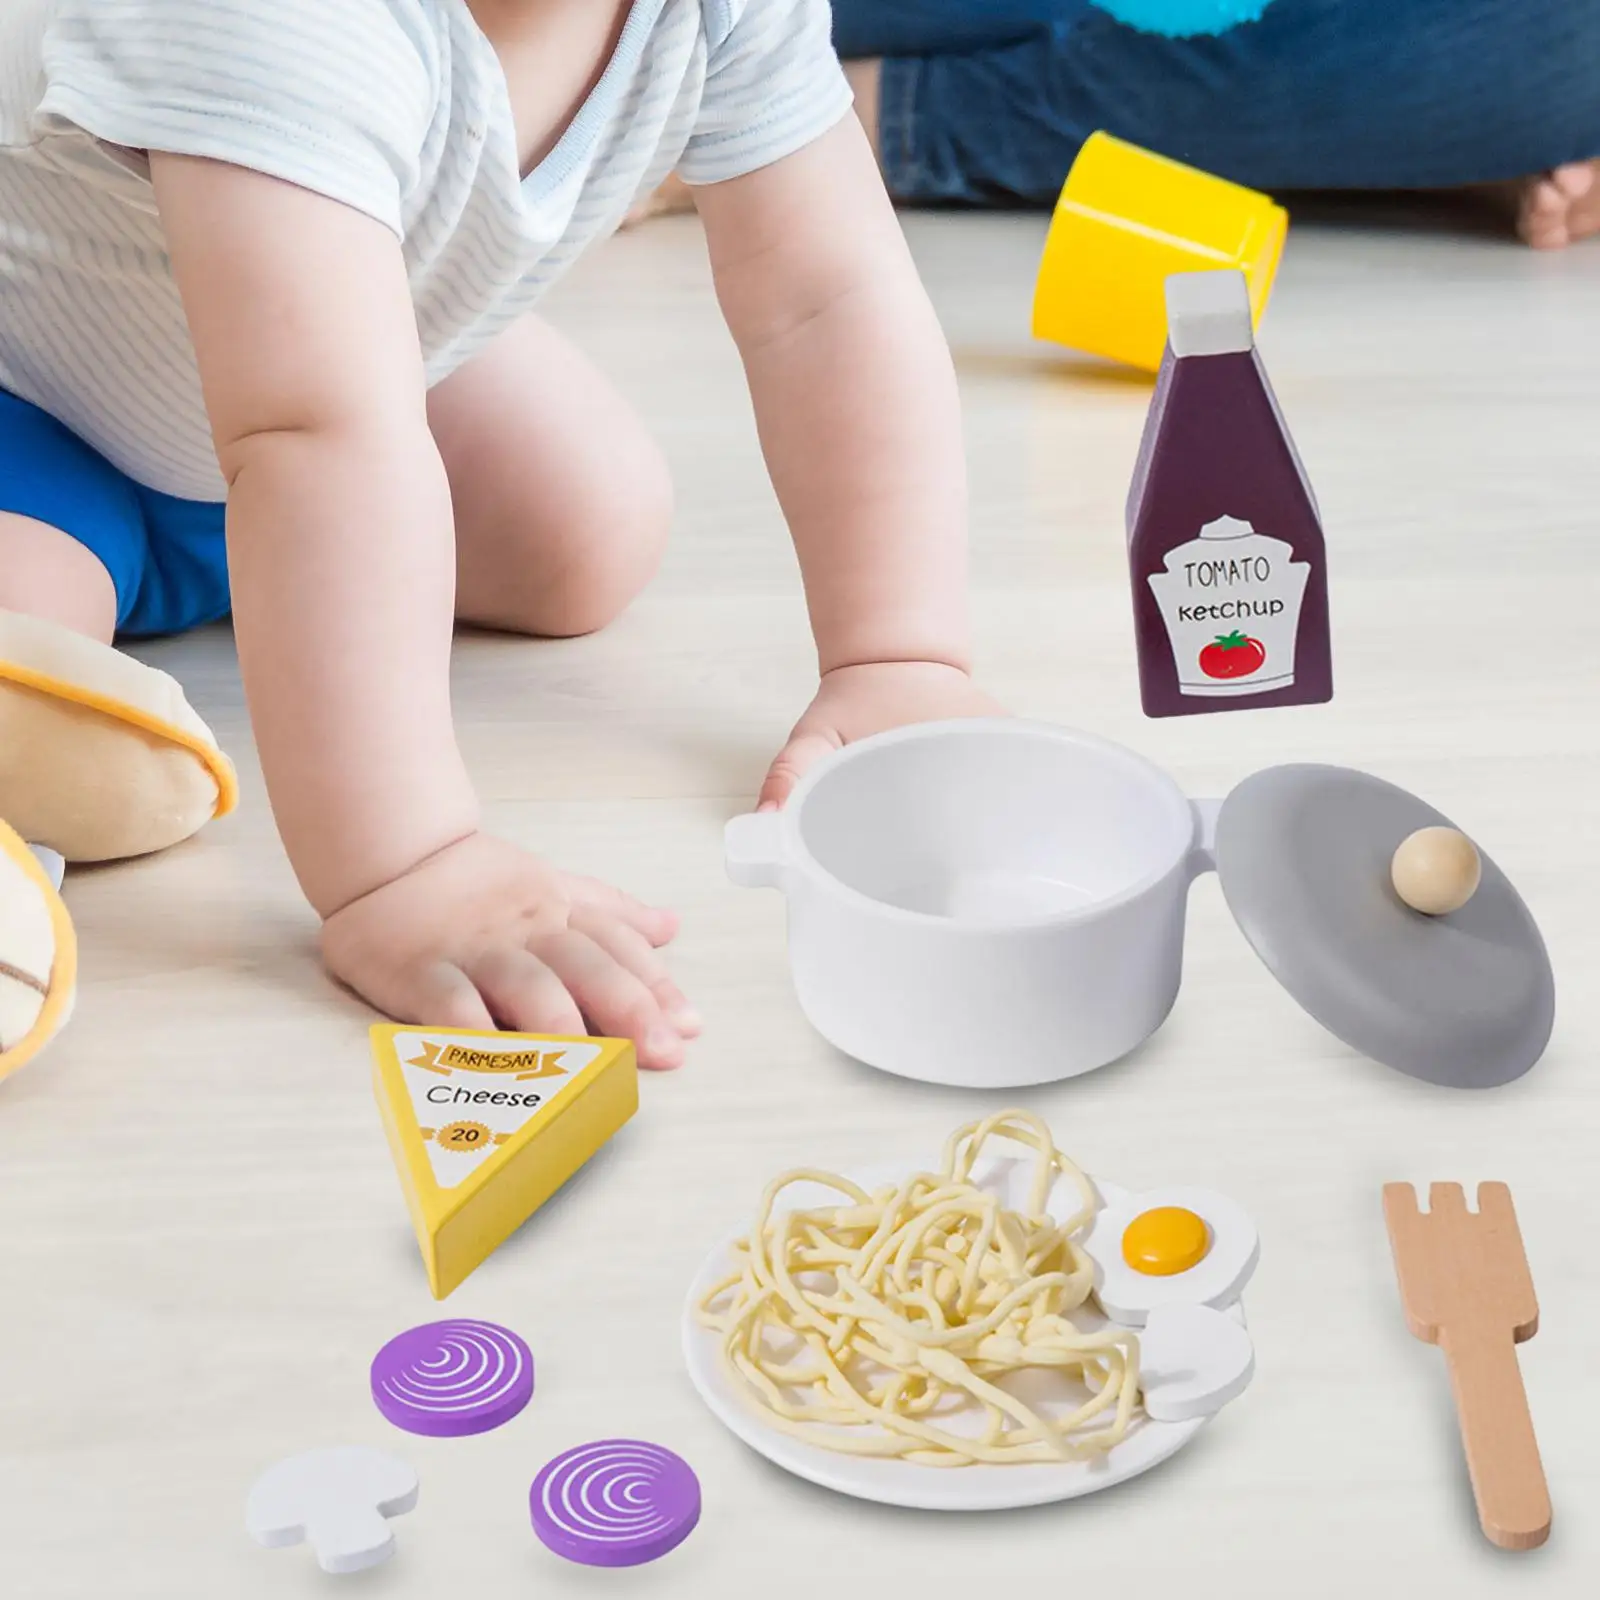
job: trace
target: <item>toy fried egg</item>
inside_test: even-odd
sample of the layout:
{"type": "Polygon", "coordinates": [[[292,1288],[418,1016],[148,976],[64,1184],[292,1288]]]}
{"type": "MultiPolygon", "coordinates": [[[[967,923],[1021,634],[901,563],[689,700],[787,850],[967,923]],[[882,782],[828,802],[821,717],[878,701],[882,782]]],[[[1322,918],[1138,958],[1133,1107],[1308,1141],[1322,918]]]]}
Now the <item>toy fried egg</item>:
{"type": "Polygon", "coordinates": [[[1255,1226],[1241,1208],[1225,1197],[1202,1189],[1170,1188],[1127,1195],[1106,1206],[1097,1216],[1084,1247],[1095,1267],[1097,1296],[1108,1318],[1140,1330],[1141,1387],[1145,1409],[1152,1420],[1174,1422],[1211,1414],[1242,1393],[1253,1375],[1253,1346],[1241,1319],[1231,1312],[1256,1266],[1260,1248],[1255,1226]]]}
{"type": "Polygon", "coordinates": [[[1126,1326],[1141,1327],[1157,1309],[1172,1306],[1225,1307],[1238,1300],[1256,1265],[1260,1248],[1254,1223],[1236,1203],[1214,1192],[1195,1188],[1167,1188],[1131,1194],[1101,1210],[1083,1247],[1095,1265],[1097,1294],[1107,1315],[1126,1326]]]}

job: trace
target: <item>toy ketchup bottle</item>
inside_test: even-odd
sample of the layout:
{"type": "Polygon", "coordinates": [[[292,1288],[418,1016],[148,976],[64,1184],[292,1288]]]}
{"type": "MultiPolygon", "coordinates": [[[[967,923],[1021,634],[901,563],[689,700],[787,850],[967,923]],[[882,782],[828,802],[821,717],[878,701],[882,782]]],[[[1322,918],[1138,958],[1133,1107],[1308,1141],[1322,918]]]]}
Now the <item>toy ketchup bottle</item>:
{"type": "Polygon", "coordinates": [[[1168,339],[1126,509],[1142,704],[1147,716],[1159,717],[1324,702],[1332,697],[1326,554],[1316,502],[1255,347],[1245,275],[1235,270],[1174,274],[1166,280],[1168,339]]]}

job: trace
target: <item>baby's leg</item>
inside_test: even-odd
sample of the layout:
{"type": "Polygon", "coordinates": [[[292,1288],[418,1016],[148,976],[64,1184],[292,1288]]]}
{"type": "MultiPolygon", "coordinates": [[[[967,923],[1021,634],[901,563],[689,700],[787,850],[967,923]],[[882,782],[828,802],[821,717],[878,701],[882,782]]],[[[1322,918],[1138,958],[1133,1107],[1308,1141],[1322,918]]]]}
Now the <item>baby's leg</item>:
{"type": "Polygon", "coordinates": [[[7,512],[0,512],[0,609],[54,621],[106,644],[111,642],[117,614],[117,597],[110,574],[100,560],[78,540],[46,523],[7,512]]]}
{"type": "Polygon", "coordinates": [[[482,625],[541,636],[575,636],[596,630],[615,618],[648,583],[660,562],[672,514],[672,486],[664,458],[637,416],[592,363],[544,322],[529,316],[431,392],[428,416],[449,476],[457,525],[458,617],[482,625]]]}
{"type": "Polygon", "coordinates": [[[169,677],[113,648],[114,632],[177,631],[227,608],[221,508],[171,500],[140,487],[47,412],[0,389],[0,817],[24,838],[73,861],[104,861],[160,850],[195,831],[233,798],[232,771],[169,677]]]}

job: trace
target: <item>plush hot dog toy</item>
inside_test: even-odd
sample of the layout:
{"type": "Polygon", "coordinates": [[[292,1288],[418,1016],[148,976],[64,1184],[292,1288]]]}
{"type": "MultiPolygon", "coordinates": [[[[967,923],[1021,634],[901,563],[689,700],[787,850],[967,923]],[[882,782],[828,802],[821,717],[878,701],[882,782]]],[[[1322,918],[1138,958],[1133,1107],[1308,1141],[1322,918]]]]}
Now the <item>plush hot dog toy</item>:
{"type": "Polygon", "coordinates": [[[163,849],[189,836],[213,816],[227,813],[237,801],[234,769],[173,678],[115,649],[40,619],[0,611],[0,817],[32,844],[50,847],[71,863],[115,860],[163,849]]]}

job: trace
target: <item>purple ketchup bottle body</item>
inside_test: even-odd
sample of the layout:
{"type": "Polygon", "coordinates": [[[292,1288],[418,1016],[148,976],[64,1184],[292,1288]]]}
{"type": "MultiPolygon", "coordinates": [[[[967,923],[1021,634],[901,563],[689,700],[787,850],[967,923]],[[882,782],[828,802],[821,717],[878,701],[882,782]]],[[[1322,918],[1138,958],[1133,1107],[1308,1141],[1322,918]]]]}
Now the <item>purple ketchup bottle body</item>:
{"type": "Polygon", "coordinates": [[[1169,339],[1149,413],[1127,507],[1128,545],[1142,705],[1147,716],[1162,717],[1324,702],[1332,697],[1326,554],[1318,507],[1256,349],[1245,278],[1235,270],[1172,275],[1167,284],[1169,339]]]}

